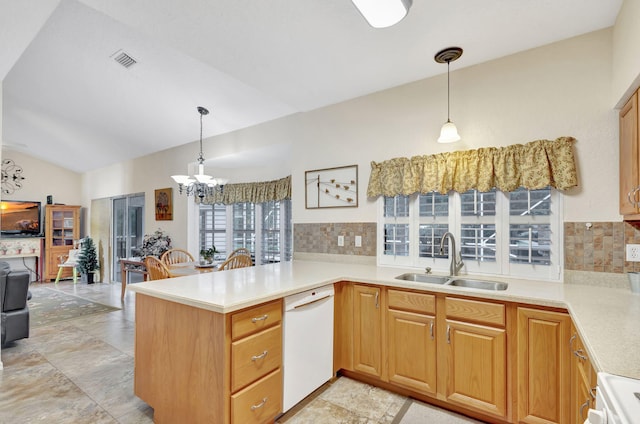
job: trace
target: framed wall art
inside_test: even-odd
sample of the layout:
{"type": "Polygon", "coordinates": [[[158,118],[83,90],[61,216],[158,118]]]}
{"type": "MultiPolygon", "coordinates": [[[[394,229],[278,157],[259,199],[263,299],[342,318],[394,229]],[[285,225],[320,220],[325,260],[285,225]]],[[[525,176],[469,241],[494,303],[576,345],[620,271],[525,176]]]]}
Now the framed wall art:
{"type": "Polygon", "coordinates": [[[155,216],[157,221],[166,220],[172,220],[173,218],[172,214],[173,210],[172,193],[172,188],[166,188],[162,189],[155,189],[155,216]]]}
{"type": "Polygon", "coordinates": [[[349,166],[311,170],[305,172],[305,204],[307,209],[343,207],[358,207],[358,169],[357,165],[351,165],[349,166]]]}

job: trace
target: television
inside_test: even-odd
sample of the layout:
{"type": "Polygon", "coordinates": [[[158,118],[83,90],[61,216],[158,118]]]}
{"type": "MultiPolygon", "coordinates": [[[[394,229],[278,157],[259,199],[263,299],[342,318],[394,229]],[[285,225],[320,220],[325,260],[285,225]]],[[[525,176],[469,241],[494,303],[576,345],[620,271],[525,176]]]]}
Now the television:
{"type": "Polygon", "coordinates": [[[16,237],[41,236],[41,203],[36,201],[27,201],[5,200],[0,202],[0,234],[4,237],[16,237]]]}

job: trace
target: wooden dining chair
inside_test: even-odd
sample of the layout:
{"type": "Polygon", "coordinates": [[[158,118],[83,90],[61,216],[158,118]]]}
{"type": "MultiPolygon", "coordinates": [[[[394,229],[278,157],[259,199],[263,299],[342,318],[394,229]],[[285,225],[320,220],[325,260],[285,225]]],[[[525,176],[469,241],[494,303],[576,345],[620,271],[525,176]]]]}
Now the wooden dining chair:
{"type": "Polygon", "coordinates": [[[194,262],[194,258],[187,250],[182,249],[174,248],[176,249],[171,249],[165,252],[161,255],[160,259],[166,266],[170,266],[177,263],[194,262]]]}
{"type": "Polygon", "coordinates": [[[238,268],[247,267],[253,266],[253,261],[250,255],[243,254],[238,254],[231,256],[224,261],[218,268],[219,271],[234,269],[238,268]]]}
{"type": "Polygon", "coordinates": [[[144,259],[145,266],[148,274],[149,280],[157,280],[162,279],[171,278],[171,275],[167,267],[161,260],[153,256],[149,256],[144,259]]]}
{"type": "Polygon", "coordinates": [[[243,254],[249,256],[251,256],[251,253],[249,249],[244,247],[241,247],[236,249],[229,254],[227,258],[228,259],[234,256],[239,254],[243,254]]]}

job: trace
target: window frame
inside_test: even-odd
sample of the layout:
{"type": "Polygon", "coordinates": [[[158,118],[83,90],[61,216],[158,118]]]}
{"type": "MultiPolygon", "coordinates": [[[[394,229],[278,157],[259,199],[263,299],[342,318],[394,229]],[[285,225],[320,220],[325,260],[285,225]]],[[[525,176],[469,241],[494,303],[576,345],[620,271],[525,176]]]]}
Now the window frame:
{"type": "MultiPolygon", "coordinates": [[[[262,252],[262,245],[263,227],[262,223],[263,209],[263,204],[259,203],[253,204],[253,214],[254,218],[253,227],[253,231],[234,228],[234,205],[223,205],[226,214],[225,241],[224,249],[227,257],[236,247],[246,247],[234,244],[234,233],[240,232],[252,235],[253,248],[251,252],[254,258],[255,263],[259,265],[265,263],[262,252]]],[[[291,260],[293,255],[292,249],[293,243],[293,226],[291,210],[291,199],[279,200],[279,227],[280,250],[279,257],[282,262],[291,260]]],[[[195,230],[197,235],[198,245],[198,249],[202,249],[202,236],[203,232],[212,232],[212,230],[202,228],[201,208],[205,207],[213,209],[215,214],[215,209],[219,204],[213,205],[197,204],[195,210],[198,217],[195,230]]],[[[217,234],[223,233],[218,230],[217,234]]],[[[221,251],[220,247],[216,246],[221,251]]]]}
{"type": "MultiPolygon", "coordinates": [[[[481,217],[474,220],[478,223],[494,223],[496,230],[496,249],[496,262],[482,262],[463,258],[465,265],[461,272],[463,274],[475,274],[505,277],[510,276],[519,278],[552,281],[560,281],[564,264],[563,245],[563,222],[562,218],[563,200],[562,193],[555,189],[551,189],[551,207],[549,215],[529,215],[525,218],[510,219],[509,210],[509,194],[496,190],[496,216],[481,217]],[[549,224],[551,235],[551,265],[518,264],[509,262],[509,234],[510,224],[526,220],[533,224],[549,224]]],[[[419,214],[419,205],[418,194],[409,195],[409,217],[400,220],[409,224],[409,255],[404,257],[384,255],[384,225],[390,223],[384,216],[384,197],[380,196],[377,201],[378,209],[378,234],[377,265],[382,266],[424,268],[429,267],[434,271],[448,274],[450,261],[449,257],[443,259],[419,257],[419,225],[425,221],[419,214]]],[[[456,250],[460,251],[461,232],[462,224],[473,224],[474,216],[461,216],[461,195],[456,192],[449,192],[449,214],[448,218],[449,230],[455,237],[457,243],[456,250]]]]}

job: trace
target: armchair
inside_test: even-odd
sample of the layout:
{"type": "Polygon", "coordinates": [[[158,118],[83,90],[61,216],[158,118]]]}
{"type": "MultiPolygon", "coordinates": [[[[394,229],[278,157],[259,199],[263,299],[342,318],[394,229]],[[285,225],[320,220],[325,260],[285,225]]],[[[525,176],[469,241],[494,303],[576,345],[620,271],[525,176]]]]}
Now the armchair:
{"type": "Polygon", "coordinates": [[[30,277],[28,271],[11,271],[9,263],[5,262],[0,262],[0,302],[1,310],[0,314],[1,326],[1,345],[5,346],[5,343],[29,337],[29,312],[27,301],[29,294],[29,289],[30,277]]]}

